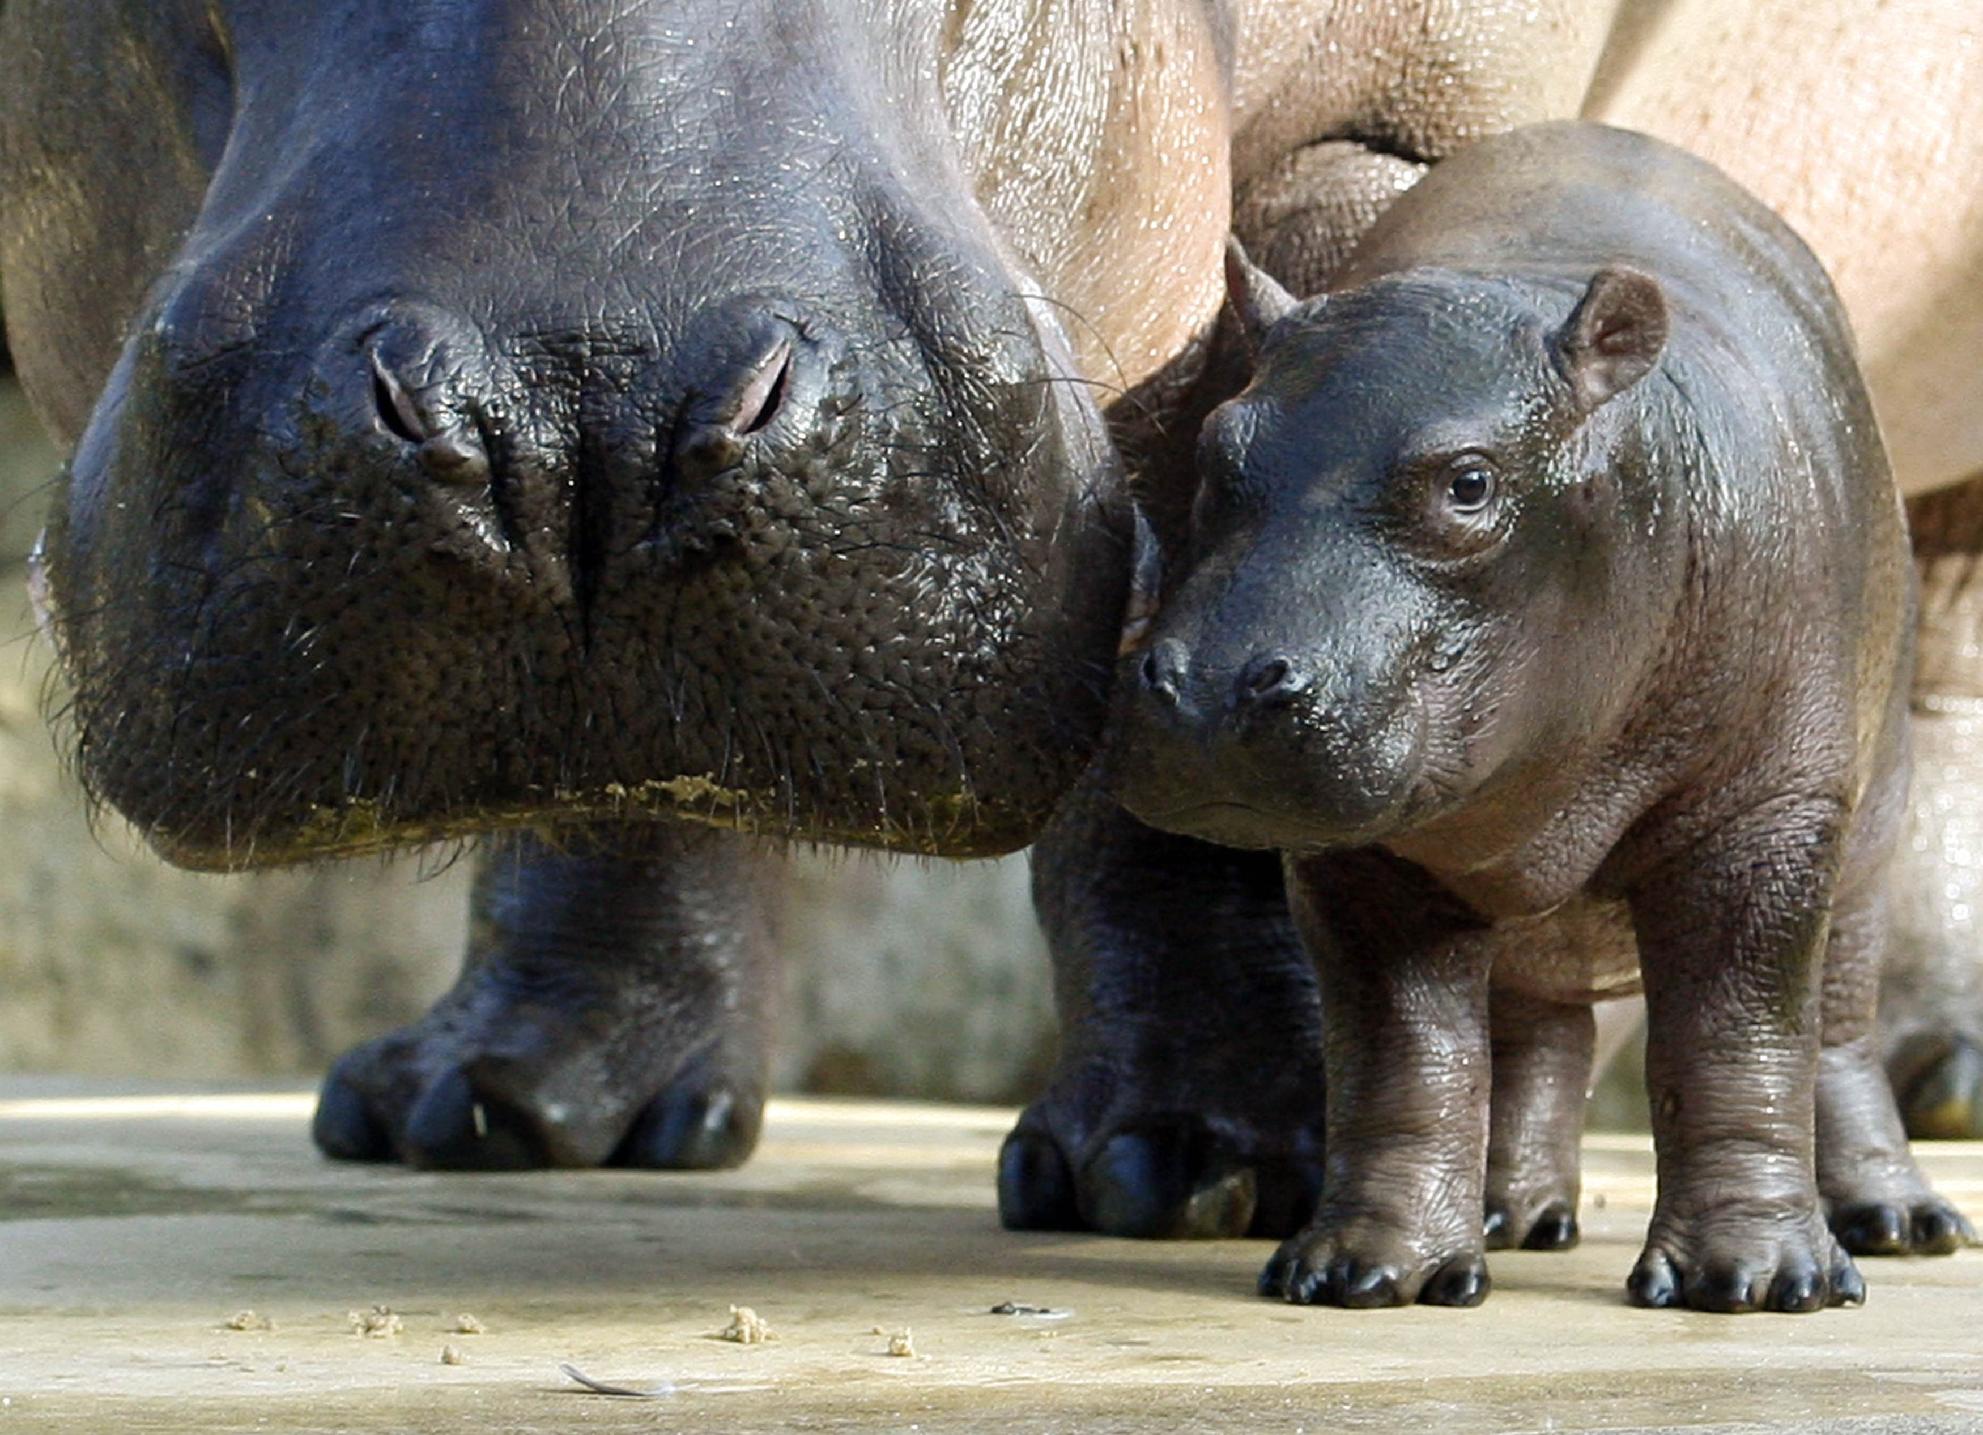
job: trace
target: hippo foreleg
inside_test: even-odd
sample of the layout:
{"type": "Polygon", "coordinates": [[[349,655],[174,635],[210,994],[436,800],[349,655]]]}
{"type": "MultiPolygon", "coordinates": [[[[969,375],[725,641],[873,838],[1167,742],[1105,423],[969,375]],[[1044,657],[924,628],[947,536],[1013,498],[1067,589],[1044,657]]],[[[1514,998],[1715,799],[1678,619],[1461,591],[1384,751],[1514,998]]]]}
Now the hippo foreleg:
{"type": "Polygon", "coordinates": [[[768,921],[769,866],[740,836],[708,830],[646,823],[592,830],[561,850],[532,835],[509,840],[481,859],[473,896],[469,948],[459,980],[418,1023],[347,1052],[325,1081],[314,1125],[315,1140],[329,1156],[452,1169],[507,1169],[549,1166],[726,1167],[742,1162],[757,1142],[766,1087],[770,1020],[779,984],[768,921]]]}
{"type": "Polygon", "coordinates": [[[999,1199],[1003,1222],[1014,1229],[1095,1229],[1111,1234],[1170,1238],[1287,1234],[1305,1221],[1317,1191],[1323,1116],[1320,1009],[1314,972],[1289,918],[1277,854],[1231,850],[1157,832],[1135,821],[1089,783],[1073,797],[1033,854],[1036,901],[1053,951],[1063,1046],[1048,1091],[1028,1108],[1000,1154],[999,1199]]]}

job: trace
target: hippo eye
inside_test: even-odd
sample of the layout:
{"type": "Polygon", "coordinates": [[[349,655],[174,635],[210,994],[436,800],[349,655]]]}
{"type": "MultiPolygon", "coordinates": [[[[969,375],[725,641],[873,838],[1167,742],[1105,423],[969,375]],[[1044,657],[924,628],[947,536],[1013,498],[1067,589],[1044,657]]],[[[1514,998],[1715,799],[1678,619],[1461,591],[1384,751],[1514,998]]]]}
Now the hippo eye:
{"type": "Polygon", "coordinates": [[[1469,515],[1481,512],[1492,502],[1496,492],[1496,480],[1493,471],[1478,460],[1466,460],[1456,465],[1447,481],[1446,498],[1450,510],[1458,514],[1469,515]]]}

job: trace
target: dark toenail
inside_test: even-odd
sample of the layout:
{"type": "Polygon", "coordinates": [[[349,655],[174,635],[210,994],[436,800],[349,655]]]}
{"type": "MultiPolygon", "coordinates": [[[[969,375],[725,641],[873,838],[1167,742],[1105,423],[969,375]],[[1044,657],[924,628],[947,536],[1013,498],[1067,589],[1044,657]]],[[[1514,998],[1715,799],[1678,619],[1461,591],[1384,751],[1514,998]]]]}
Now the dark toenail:
{"type": "Polygon", "coordinates": [[[761,1129],[762,1098],[739,1092],[725,1081],[706,1086],[690,1085],[671,1089],[648,1104],[615,1151],[610,1164],[655,1169],[727,1170],[743,1163],[755,1147],[761,1129]]]}
{"type": "Polygon", "coordinates": [[[455,1068],[430,1083],[408,1113],[403,1136],[406,1161],[421,1168],[460,1170],[521,1170],[542,1167],[548,1163],[543,1144],[523,1120],[480,1097],[464,1072],[455,1068]]]}
{"type": "Polygon", "coordinates": [[[357,1089],[333,1073],[324,1083],[312,1121],[312,1138],[326,1156],[339,1160],[373,1162],[389,1160],[393,1154],[389,1136],[383,1124],[375,1118],[357,1089]]]}
{"type": "Polygon", "coordinates": [[[1562,1206],[1550,1206],[1540,1215],[1522,1242],[1523,1249],[1534,1251],[1561,1251],[1574,1247],[1580,1239],[1580,1229],[1574,1212],[1562,1206]]]}

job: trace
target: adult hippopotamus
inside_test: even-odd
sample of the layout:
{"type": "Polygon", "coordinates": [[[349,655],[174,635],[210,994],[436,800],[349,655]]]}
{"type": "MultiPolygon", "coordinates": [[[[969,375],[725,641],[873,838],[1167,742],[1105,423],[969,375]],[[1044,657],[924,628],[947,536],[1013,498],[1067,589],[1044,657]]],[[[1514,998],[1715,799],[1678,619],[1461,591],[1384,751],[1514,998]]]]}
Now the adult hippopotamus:
{"type": "Polygon", "coordinates": [[[73,460],[57,490],[36,581],[70,681],[78,769],[173,862],[223,869],[323,858],[496,829],[529,831],[485,865],[466,974],[423,1026],[346,1060],[331,1081],[316,1132],[328,1151],[445,1164],[726,1162],[749,1149],[763,1095],[766,942],[750,845],[735,831],[962,856],[1028,842],[1081,768],[1098,730],[1125,569],[1109,517],[1118,471],[1086,373],[1125,390],[1163,382],[1215,313],[1229,187],[1216,15],[1196,0],[1090,7],[487,0],[443,7],[374,3],[299,8],[266,0],[10,0],[0,21],[0,269],[20,381],[73,460]]]}

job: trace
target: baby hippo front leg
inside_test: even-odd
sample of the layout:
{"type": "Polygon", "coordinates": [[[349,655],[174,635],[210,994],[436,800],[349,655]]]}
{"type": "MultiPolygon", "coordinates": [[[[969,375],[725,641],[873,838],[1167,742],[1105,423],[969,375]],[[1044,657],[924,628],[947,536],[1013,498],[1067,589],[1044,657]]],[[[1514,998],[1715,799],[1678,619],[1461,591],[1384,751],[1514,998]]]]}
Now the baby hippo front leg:
{"type": "Polygon", "coordinates": [[[1288,861],[1290,907],[1318,967],[1325,1015],[1326,1147],[1323,1191],[1312,1223],[1281,1246],[1261,1277],[1261,1292],[1299,1303],[1368,1307],[1410,1304],[1476,1305],[1489,1293],[1482,1224],[1491,1070],[1488,988],[1490,947],[1484,925],[1416,868],[1375,850],[1288,861]]]}
{"type": "Polygon", "coordinates": [[[1802,1312],[1864,1300],[1864,1281],[1827,1226],[1817,1189],[1814,1156],[1814,1100],[1820,1045],[1819,977],[1843,816],[1835,802],[1788,799],[1768,805],[1688,848],[1631,894],[1649,1016],[1647,1072],[1657,1161],[1657,1198],[1646,1247],[1627,1284],[1635,1303],[1706,1310],[1802,1312]]]}

